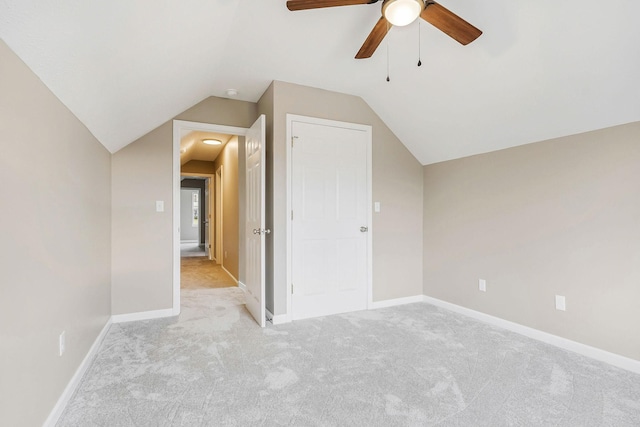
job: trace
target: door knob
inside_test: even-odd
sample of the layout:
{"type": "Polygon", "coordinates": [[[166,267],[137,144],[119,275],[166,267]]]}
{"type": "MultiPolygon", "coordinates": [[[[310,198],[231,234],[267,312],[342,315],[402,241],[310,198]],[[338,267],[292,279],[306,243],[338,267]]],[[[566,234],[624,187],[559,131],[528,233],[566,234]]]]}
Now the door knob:
{"type": "Polygon", "coordinates": [[[368,231],[368,227],[364,226],[361,226],[360,229],[361,233],[362,231],[363,233],[368,231]]]}

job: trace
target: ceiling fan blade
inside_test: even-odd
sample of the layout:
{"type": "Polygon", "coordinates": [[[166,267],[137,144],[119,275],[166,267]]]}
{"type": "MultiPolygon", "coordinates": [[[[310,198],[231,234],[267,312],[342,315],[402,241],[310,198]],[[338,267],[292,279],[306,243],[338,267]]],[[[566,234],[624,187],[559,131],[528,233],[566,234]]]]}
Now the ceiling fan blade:
{"type": "Polygon", "coordinates": [[[426,1],[426,7],[421,14],[422,18],[460,43],[466,45],[473,41],[481,35],[482,31],[439,4],[432,1],[426,1]]]}
{"type": "Polygon", "coordinates": [[[370,58],[373,54],[388,32],[391,25],[383,16],[378,21],[358,52],[354,58],[359,59],[370,58]]]}
{"type": "Polygon", "coordinates": [[[374,3],[377,1],[367,0],[288,0],[287,3],[287,8],[292,11],[322,8],[331,7],[341,6],[356,5],[374,3]]]}

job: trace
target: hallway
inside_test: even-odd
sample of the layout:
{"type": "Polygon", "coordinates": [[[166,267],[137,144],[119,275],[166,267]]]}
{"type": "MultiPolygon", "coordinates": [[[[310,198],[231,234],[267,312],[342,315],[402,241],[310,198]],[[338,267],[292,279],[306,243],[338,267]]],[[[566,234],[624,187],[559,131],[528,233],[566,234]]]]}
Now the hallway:
{"type": "Polygon", "coordinates": [[[180,257],[204,257],[205,253],[204,246],[196,242],[180,242],[180,257]]]}
{"type": "Polygon", "coordinates": [[[238,283],[219,265],[205,257],[181,257],[181,281],[180,283],[181,289],[204,289],[217,288],[236,287],[238,283]]]}

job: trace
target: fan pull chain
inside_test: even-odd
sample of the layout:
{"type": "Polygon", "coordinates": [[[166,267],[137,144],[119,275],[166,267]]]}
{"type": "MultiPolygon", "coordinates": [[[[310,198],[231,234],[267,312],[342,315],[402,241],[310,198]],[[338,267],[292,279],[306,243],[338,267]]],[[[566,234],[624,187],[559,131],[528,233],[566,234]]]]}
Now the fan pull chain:
{"type": "Polygon", "coordinates": [[[421,23],[419,20],[418,25],[418,55],[419,59],[417,65],[419,68],[422,64],[421,59],[421,23]]]}
{"type": "MultiPolygon", "coordinates": [[[[389,40],[388,36],[386,41],[387,53],[387,74],[386,81],[389,82],[390,82],[390,60],[389,49],[390,51],[389,44],[389,40]]],[[[387,31],[389,31],[390,27],[390,25],[387,21],[387,31]]]]}
{"type": "Polygon", "coordinates": [[[389,82],[390,82],[390,74],[389,57],[389,45],[387,41],[387,74],[386,81],[389,82]]]}

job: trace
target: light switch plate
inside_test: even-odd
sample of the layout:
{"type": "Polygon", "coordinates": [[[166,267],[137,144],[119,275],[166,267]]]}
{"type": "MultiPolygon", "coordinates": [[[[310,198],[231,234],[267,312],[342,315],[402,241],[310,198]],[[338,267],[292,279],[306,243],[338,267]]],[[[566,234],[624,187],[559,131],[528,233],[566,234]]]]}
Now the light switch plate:
{"type": "Polygon", "coordinates": [[[59,356],[61,356],[64,354],[66,347],[66,333],[64,330],[59,336],[59,356]]]}
{"type": "Polygon", "coordinates": [[[486,292],[486,280],[484,279],[479,279],[479,290],[483,292],[486,292]]]}
{"type": "Polygon", "coordinates": [[[374,202],[374,210],[377,214],[378,213],[381,211],[381,206],[380,202],[374,202]]]}
{"type": "Polygon", "coordinates": [[[156,201],[156,212],[164,212],[164,201],[156,201]]]}
{"type": "Polygon", "coordinates": [[[566,301],[565,296],[556,295],[555,298],[556,308],[557,310],[566,311],[566,301]]]}

